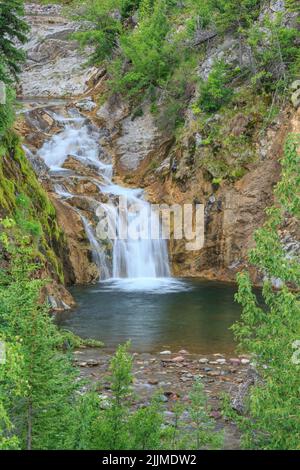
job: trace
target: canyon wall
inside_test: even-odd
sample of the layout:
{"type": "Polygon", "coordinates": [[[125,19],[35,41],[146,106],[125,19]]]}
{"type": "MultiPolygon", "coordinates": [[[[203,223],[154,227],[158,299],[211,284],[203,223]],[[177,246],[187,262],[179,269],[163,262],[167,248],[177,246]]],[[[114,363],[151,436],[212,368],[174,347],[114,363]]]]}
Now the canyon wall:
{"type": "MultiPolygon", "coordinates": [[[[228,107],[215,114],[199,128],[197,114],[193,107],[198,94],[195,90],[191,91],[184,124],[175,135],[152,114],[150,103],[146,101],[137,110],[130,107],[120,95],[114,95],[106,99],[106,71],[85,64],[89,49],[83,51],[69,34],[80,29],[80,23],[64,18],[61,6],[28,4],[26,8],[28,21],[32,27],[30,39],[26,47],[28,59],[21,77],[19,96],[23,101],[25,116],[18,121],[16,128],[23,137],[29,159],[55,208],[58,225],[64,232],[66,246],[61,259],[66,284],[96,282],[97,274],[90,247],[81,218],[74,208],[80,208],[91,225],[96,223],[91,213],[91,198],[99,201],[102,197],[91,180],[95,175],[92,168],[82,169],[71,153],[64,167],[77,173],[78,179],[64,179],[64,185],[79,197],[62,200],[56,194],[43,162],[37,155],[38,151],[49,138],[62,130],[55,114],[66,115],[66,110],[77,109],[87,120],[88,126],[93,126],[100,131],[99,142],[101,149],[113,162],[115,179],[125,185],[144,188],[151,202],[172,204],[201,203],[205,205],[205,245],[200,251],[186,251],[185,240],[170,240],[169,247],[173,273],[177,276],[194,276],[233,282],[237,272],[247,265],[247,253],[253,244],[253,232],[265,221],[265,208],[273,203],[273,188],[280,176],[280,159],[288,132],[299,132],[299,103],[285,103],[280,111],[270,116],[268,103],[250,94],[248,89],[240,87],[238,96],[228,107]],[[45,103],[54,111],[50,115],[45,110],[45,103]]],[[[206,57],[199,62],[197,70],[199,77],[205,77],[209,73],[214,57],[224,57],[232,64],[240,59],[239,44],[230,37],[220,39],[213,37],[207,42],[206,57]]],[[[297,229],[291,225],[284,235],[287,244],[298,245],[297,229]]],[[[253,279],[259,284],[262,275],[253,271],[253,279]]],[[[275,9],[281,7],[275,2],[271,2],[275,9]]],[[[247,60],[246,52],[242,59],[247,60]]]]}

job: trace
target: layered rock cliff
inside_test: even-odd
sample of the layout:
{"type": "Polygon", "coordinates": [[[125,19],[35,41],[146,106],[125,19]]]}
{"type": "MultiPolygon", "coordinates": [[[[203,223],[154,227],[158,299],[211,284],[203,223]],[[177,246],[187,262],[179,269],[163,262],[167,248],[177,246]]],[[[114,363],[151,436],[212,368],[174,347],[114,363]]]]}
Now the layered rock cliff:
{"type": "MultiPolygon", "coordinates": [[[[93,202],[103,199],[97,188],[98,181],[92,167],[82,167],[72,153],[63,165],[73,174],[49,178],[47,168],[37,152],[50,137],[62,132],[61,121],[54,116],[67,116],[69,111],[76,110],[84,117],[89,128],[98,130],[101,149],[114,163],[115,178],[128,185],[145,188],[151,203],[205,203],[205,246],[199,251],[186,252],[184,240],[171,240],[169,246],[173,272],[176,276],[196,276],[233,282],[237,272],[247,264],[247,251],[253,244],[253,232],[264,222],[265,210],[273,201],[273,189],[280,176],[279,158],[288,132],[299,132],[299,116],[298,103],[285,103],[276,115],[269,114],[270,104],[254,96],[248,88],[237,84],[238,93],[231,103],[199,126],[193,105],[197,96],[196,90],[190,90],[184,124],[176,136],[158,121],[146,99],[137,112],[119,95],[113,95],[106,99],[106,73],[104,69],[88,66],[85,61],[90,49],[81,50],[77,42],[69,38],[71,33],[80,29],[81,25],[64,17],[60,6],[27,4],[27,19],[32,27],[30,39],[26,47],[28,59],[22,75],[19,93],[25,111],[24,119],[18,121],[17,128],[24,138],[28,157],[56,210],[57,223],[64,232],[66,241],[65,250],[61,258],[66,284],[95,282],[98,275],[82,219],[77,208],[93,226],[93,202]],[[54,184],[63,184],[64,190],[73,194],[72,198],[63,201],[54,190],[54,184]]],[[[199,76],[207,76],[215,57],[224,57],[233,64],[241,59],[238,43],[230,36],[220,39],[212,36],[207,45],[205,57],[199,62],[197,72],[199,76]]],[[[287,240],[298,240],[295,234],[286,233],[287,240]]],[[[247,51],[242,51],[242,61],[248,61],[247,51]]],[[[261,281],[258,273],[253,272],[254,280],[261,281]]],[[[271,12],[279,6],[272,1],[271,12]]]]}

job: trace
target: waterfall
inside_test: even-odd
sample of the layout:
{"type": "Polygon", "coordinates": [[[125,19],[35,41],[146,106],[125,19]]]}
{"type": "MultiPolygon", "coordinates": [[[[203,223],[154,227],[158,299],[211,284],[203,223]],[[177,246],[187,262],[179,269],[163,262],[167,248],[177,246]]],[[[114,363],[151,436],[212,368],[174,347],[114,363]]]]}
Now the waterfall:
{"type": "Polygon", "coordinates": [[[108,268],[106,257],[103,248],[97,239],[95,235],[92,227],[87,220],[82,214],[81,219],[83,223],[87,237],[89,241],[92,250],[93,260],[97,267],[99,272],[99,278],[103,280],[110,277],[109,266],[108,268]]]}
{"type": "MultiPolygon", "coordinates": [[[[113,249],[113,267],[112,272],[113,278],[156,278],[169,277],[170,273],[167,246],[165,240],[161,239],[151,239],[150,234],[151,227],[150,222],[154,223],[159,225],[159,221],[153,216],[151,206],[148,202],[143,199],[143,191],[125,188],[115,185],[108,186],[103,188],[104,192],[112,194],[126,197],[127,205],[123,214],[121,215],[117,213],[117,209],[111,204],[102,205],[107,215],[111,219],[117,219],[117,227],[119,224],[119,218],[123,216],[126,220],[128,226],[133,230],[133,234],[129,231],[127,238],[123,239],[118,237],[114,240],[113,249]],[[129,209],[134,205],[134,211],[132,214],[129,209]]],[[[154,227],[154,232],[160,233],[160,227],[154,227]]]]}
{"type": "MultiPolygon", "coordinates": [[[[113,167],[104,159],[102,150],[98,143],[100,135],[96,129],[87,123],[85,119],[73,114],[68,119],[53,113],[52,115],[58,122],[64,126],[62,130],[45,143],[38,153],[52,171],[58,171],[70,154],[87,167],[91,166],[97,170],[100,181],[95,180],[95,177],[88,177],[108,199],[108,203],[100,203],[96,201],[102,208],[110,224],[114,218],[119,226],[120,218],[124,218],[130,228],[134,227],[134,233],[129,233],[127,238],[123,239],[118,236],[110,241],[112,246],[112,258],[106,252],[107,244],[96,237],[96,230],[79,208],[72,208],[79,213],[88,239],[90,243],[94,261],[99,271],[100,280],[111,279],[124,279],[165,278],[170,276],[168,253],[166,241],[160,238],[156,239],[144,236],[145,230],[149,228],[150,222],[156,224],[155,229],[160,234],[159,222],[153,216],[151,205],[145,200],[143,191],[139,189],[125,188],[112,182],[113,167]],[[120,213],[117,201],[119,196],[127,199],[127,207],[120,213]],[[133,212],[129,209],[134,205],[136,210],[133,212]]],[[[68,199],[79,195],[72,194],[65,188],[64,184],[55,182],[54,189],[61,198],[68,199]]],[[[62,179],[63,172],[59,174],[62,179]]]]}

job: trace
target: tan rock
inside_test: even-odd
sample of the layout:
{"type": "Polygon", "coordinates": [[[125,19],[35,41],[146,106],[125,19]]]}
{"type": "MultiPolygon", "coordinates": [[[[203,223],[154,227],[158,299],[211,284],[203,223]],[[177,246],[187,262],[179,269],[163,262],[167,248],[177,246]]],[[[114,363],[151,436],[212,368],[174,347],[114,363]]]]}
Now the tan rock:
{"type": "Polygon", "coordinates": [[[57,212],[57,219],[65,234],[68,251],[65,255],[64,264],[66,281],[68,284],[73,283],[85,284],[95,282],[99,276],[98,269],[92,261],[90,248],[80,216],[67,202],[60,200],[53,194],[51,198],[57,212]]]}
{"type": "Polygon", "coordinates": [[[74,171],[76,174],[86,176],[97,177],[98,173],[97,168],[91,165],[87,166],[88,165],[85,165],[73,156],[71,155],[69,156],[68,156],[64,163],[63,162],[62,168],[74,171]]]}

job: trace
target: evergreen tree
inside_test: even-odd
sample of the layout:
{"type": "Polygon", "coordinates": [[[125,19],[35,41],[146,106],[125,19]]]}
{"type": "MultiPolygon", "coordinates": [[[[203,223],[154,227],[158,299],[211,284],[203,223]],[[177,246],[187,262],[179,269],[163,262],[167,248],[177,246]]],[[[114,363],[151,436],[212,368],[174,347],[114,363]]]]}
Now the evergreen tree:
{"type": "MultiPolygon", "coordinates": [[[[172,51],[172,45],[165,40],[170,27],[167,15],[166,3],[162,0],[156,0],[153,6],[153,11],[147,16],[143,16],[137,28],[133,32],[123,34],[120,39],[121,51],[121,60],[119,63],[119,74],[113,73],[113,86],[115,91],[119,91],[133,96],[150,87],[155,87],[161,84],[169,75],[174,66],[175,60],[172,51]],[[124,62],[130,65],[124,71],[124,62]]],[[[147,1],[143,8],[148,8],[147,1]]]]}
{"type": "Polygon", "coordinates": [[[200,96],[198,102],[200,108],[207,112],[215,112],[219,110],[221,106],[225,104],[229,101],[233,94],[233,90],[228,86],[228,82],[230,82],[229,68],[223,59],[215,62],[207,79],[207,80],[200,83],[200,96]]]}
{"type": "Polygon", "coordinates": [[[276,189],[277,205],[267,211],[268,219],[264,227],[257,231],[255,237],[256,247],[250,254],[250,261],[264,274],[263,292],[264,306],[259,305],[258,299],[253,291],[248,273],[243,273],[238,276],[239,289],[236,299],[242,306],[242,320],[233,328],[242,350],[251,354],[262,383],[251,390],[247,405],[246,416],[236,418],[244,432],[243,441],[245,447],[261,449],[299,449],[300,436],[299,405],[300,375],[299,346],[300,318],[299,288],[300,284],[300,264],[298,255],[288,255],[281,243],[280,230],[292,216],[295,221],[300,219],[300,168],[299,139],[294,136],[287,139],[282,165],[282,178],[276,189]],[[275,279],[279,280],[280,287],[274,291],[272,283],[275,279]]]}
{"type": "Polygon", "coordinates": [[[24,10],[24,4],[23,0],[1,0],[0,3],[0,80],[8,82],[11,81],[11,74],[15,79],[20,71],[19,65],[24,59],[24,53],[15,42],[20,42],[22,45],[26,40],[26,35],[29,30],[27,23],[23,20],[24,10]]]}
{"type": "MultiPolygon", "coordinates": [[[[21,448],[32,449],[56,449],[65,448],[70,437],[70,423],[73,417],[73,410],[75,397],[74,393],[78,387],[76,383],[76,371],[72,366],[70,359],[58,349],[60,342],[60,335],[49,314],[47,306],[40,302],[40,293],[44,282],[38,279],[41,266],[34,259],[31,237],[18,232],[13,221],[5,220],[3,225],[5,229],[1,235],[1,245],[11,260],[8,267],[1,272],[0,283],[0,333],[9,344],[18,344],[23,361],[20,376],[21,390],[8,401],[4,401],[3,407],[9,417],[20,443],[21,448]]],[[[11,395],[11,380],[8,375],[0,384],[0,397],[11,395]]]]}
{"type": "Polygon", "coordinates": [[[0,343],[3,356],[0,361],[0,450],[5,450],[20,449],[20,442],[8,411],[13,408],[15,400],[18,400],[24,392],[26,385],[22,378],[23,358],[21,354],[21,347],[20,340],[16,339],[13,343],[9,341],[6,335],[2,333],[0,337],[0,343]]]}

